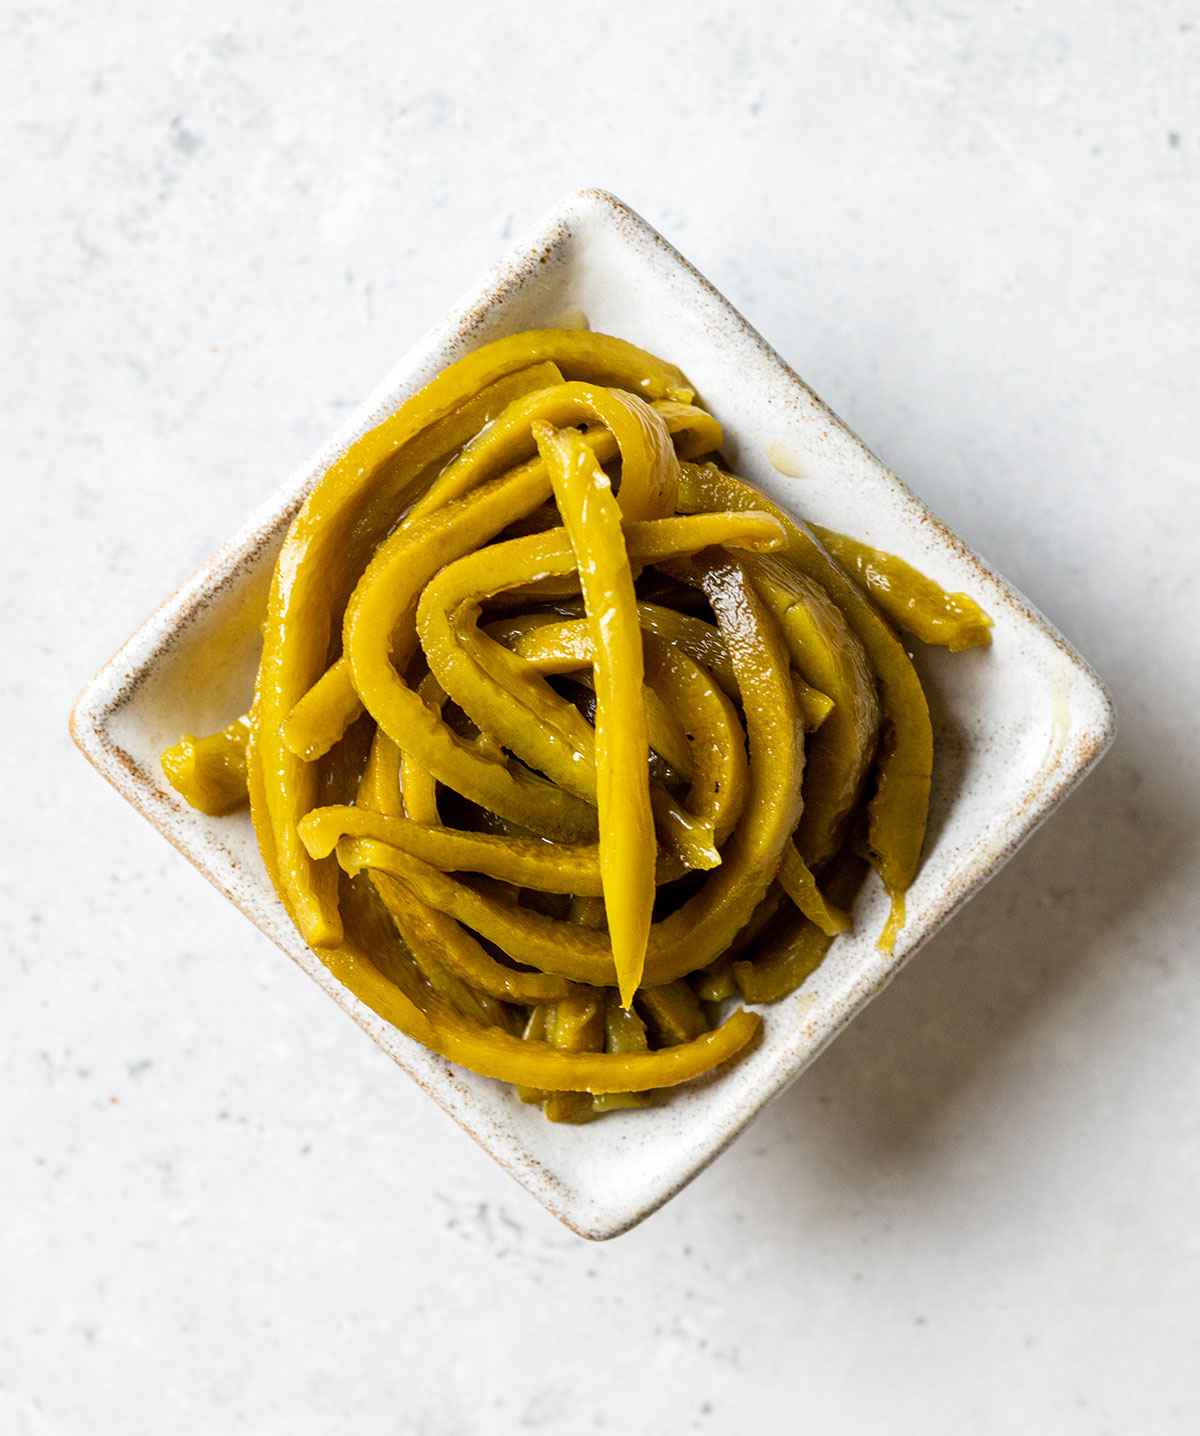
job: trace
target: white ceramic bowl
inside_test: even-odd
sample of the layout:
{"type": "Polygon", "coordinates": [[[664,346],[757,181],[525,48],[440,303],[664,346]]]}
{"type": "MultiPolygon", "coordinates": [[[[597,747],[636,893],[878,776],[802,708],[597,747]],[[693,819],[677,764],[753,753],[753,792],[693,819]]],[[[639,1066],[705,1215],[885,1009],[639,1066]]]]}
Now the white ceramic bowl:
{"type": "Polygon", "coordinates": [[[85,689],[72,715],[72,731],[82,751],[120,792],[371,1035],[377,1043],[554,1215],[584,1237],[610,1238],[644,1219],[700,1171],[808,1066],[833,1037],[1006,861],[1102,755],[1114,735],[1114,711],[1095,673],[1040,614],[950,532],[848,431],[723,297],[657,233],[611,195],[590,189],[571,197],[406,356],[356,414],[189,583],[155,613],[85,689]],[[927,856],[908,901],[909,919],[891,958],[873,946],[886,906],[876,884],[859,900],[855,935],[837,940],[823,966],[790,999],[766,1011],[764,1040],[745,1060],[716,1078],[675,1092],[662,1108],[612,1116],[584,1129],[551,1124],[500,1085],[451,1066],[390,1028],[335,982],[294,932],[261,867],[246,816],[212,820],[188,808],[163,780],[157,755],[182,732],[217,728],[246,705],[257,655],[257,629],[274,556],[298,504],[337,454],[449,363],[487,339],[556,322],[581,309],[595,329],[627,338],[679,364],[726,427],[728,455],[738,470],[787,509],[901,555],[951,590],[969,590],[995,618],[993,646],[952,657],[932,649],[916,654],[934,714],[938,754],[927,856]],[[784,476],[768,460],[782,450],[806,481],[784,476]]]}

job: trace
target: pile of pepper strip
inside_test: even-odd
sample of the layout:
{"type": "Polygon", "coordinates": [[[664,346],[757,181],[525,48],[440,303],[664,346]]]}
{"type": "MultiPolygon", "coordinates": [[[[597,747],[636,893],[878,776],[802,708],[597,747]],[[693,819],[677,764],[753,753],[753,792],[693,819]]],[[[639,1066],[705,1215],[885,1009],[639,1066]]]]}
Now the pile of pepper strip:
{"type": "Polygon", "coordinates": [[[584,1121],[710,1071],[752,1043],[761,1018],[728,1002],[773,1003],[803,983],[841,931],[866,856],[892,898],[882,946],[892,945],[922,850],[933,758],[929,713],[917,674],[893,625],[954,650],[989,642],[990,620],[967,595],[948,594],[897,559],[836,534],[804,528],[714,461],[723,436],[678,369],[620,339],[583,331],[542,329],[491,342],[448,368],[337,459],[294,517],[275,566],[250,713],[209,738],[186,738],[162,755],[168,778],[190,803],[215,815],[248,800],[264,864],[297,929],[333,974],[375,1012],[424,1045],[476,1072],[509,1082],[556,1121],[584,1121]]]}

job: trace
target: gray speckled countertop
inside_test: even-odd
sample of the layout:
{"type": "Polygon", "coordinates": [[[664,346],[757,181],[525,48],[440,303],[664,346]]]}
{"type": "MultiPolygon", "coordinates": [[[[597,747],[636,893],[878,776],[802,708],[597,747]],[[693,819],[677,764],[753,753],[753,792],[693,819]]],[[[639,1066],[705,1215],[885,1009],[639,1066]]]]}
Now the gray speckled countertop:
{"type": "Polygon", "coordinates": [[[13,120],[3,245],[5,343],[0,757],[9,816],[0,853],[0,1113],[0,1431],[16,1435],[387,1432],[399,1436],[770,1431],[1193,1433],[1200,1424],[1198,781],[1197,533],[1200,522],[1200,12],[1194,3],[693,4],[684,11],[609,1],[599,22],[533,5],[31,3],[0,16],[0,95],[13,120]],[[582,182],[608,185],[677,241],[891,466],[1077,641],[1114,688],[1123,730],[1106,764],[1017,860],[724,1159],[646,1227],[599,1248],[561,1230],[83,765],[65,737],[68,703],[87,675],[318,441],[517,231],[582,182]]]}

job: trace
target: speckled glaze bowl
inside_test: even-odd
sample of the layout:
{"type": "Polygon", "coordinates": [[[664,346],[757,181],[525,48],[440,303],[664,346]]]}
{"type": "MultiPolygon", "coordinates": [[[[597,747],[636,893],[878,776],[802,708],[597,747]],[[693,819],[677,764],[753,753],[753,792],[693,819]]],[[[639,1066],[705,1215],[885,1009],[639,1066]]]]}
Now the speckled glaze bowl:
{"type": "Polygon", "coordinates": [[[72,733],[83,752],[118,790],[353,1018],[444,1109],[553,1214],[580,1235],[599,1240],[623,1232],[656,1210],[724,1149],[771,1099],[790,1086],[840,1030],[999,869],[1100,758],[1114,736],[1114,712],[1100,680],[1046,619],[939,522],[818,399],[728,302],[654,230],[610,194],[586,189],[566,201],[398,364],[358,412],[202,570],[146,622],[82,693],[72,716],[72,733]],[[212,820],[188,808],[164,782],[157,755],[182,732],[214,729],[245,708],[256,662],[258,625],[274,558],[293,513],[337,454],[451,362],[487,339],[554,323],[582,309],[596,330],[623,336],[681,365],[727,430],[726,454],[735,468],[787,509],[901,555],[951,590],[969,590],[995,617],[993,647],[953,656],[925,649],[915,655],[934,715],[937,745],[934,798],[924,865],[909,896],[907,924],[890,958],[874,948],[887,906],[878,885],[870,885],[857,905],[855,934],[837,940],[823,966],[788,1000],[765,1011],[764,1039],[746,1059],[717,1077],[675,1092],[662,1108],[614,1115],[585,1128],[553,1125],[495,1083],[449,1065],[385,1024],[339,985],[298,938],[261,868],[247,816],[212,820]]]}

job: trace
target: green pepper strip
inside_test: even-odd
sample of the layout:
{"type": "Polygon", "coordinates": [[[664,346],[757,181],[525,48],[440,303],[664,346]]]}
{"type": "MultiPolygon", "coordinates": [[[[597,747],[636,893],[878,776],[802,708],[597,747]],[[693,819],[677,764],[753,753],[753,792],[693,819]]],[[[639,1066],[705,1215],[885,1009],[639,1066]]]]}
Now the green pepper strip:
{"type": "MultiPolygon", "coordinates": [[[[711,677],[689,654],[647,631],[642,632],[648,684],[643,696],[650,694],[680,732],[685,746],[685,762],[656,744],[656,724],[651,722],[651,747],[663,754],[674,769],[691,783],[685,808],[659,803],[655,810],[661,826],[679,823],[687,824],[687,844],[717,849],[736,823],[744,797],[745,741],[735,710],[711,677]]],[[[558,621],[544,614],[507,620],[489,626],[489,636],[511,645],[516,653],[544,674],[568,674],[592,664],[594,648],[586,624],[573,620],[558,621]]],[[[721,643],[722,662],[729,664],[721,643]]],[[[639,619],[647,605],[639,605],[639,619]]]]}
{"type": "MultiPolygon", "coordinates": [[[[546,1035],[552,1046],[567,1052],[596,1052],[603,1049],[605,1036],[604,1012],[606,1003],[603,994],[591,993],[564,999],[555,1004],[548,1017],[546,1035]]],[[[594,1115],[592,1094],[585,1092],[555,1092],[546,1097],[543,1107],[545,1117],[554,1122],[578,1123],[589,1121],[594,1115]]]]}
{"type": "MultiPolygon", "coordinates": [[[[439,780],[491,811],[551,838],[571,840],[589,836],[595,829],[595,813],[579,796],[551,784],[522,782],[501,763],[489,762],[461,742],[404,682],[400,675],[412,651],[415,634],[410,615],[418,594],[440,566],[488,541],[514,516],[541,502],[552,487],[543,462],[534,460],[402,526],[380,546],[354,592],[346,612],[344,639],[354,684],[376,721],[439,780]]],[[[516,401],[474,445],[473,473],[490,463],[503,464],[519,451],[513,412],[527,428],[533,415],[546,414],[563,423],[598,416],[608,425],[623,456],[621,500],[636,512],[674,506],[676,463],[662,422],[634,396],[568,383],[516,401]]]]}
{"type": "MultiPolygon", "coordinates": [[[[374,888],[435,988],[440,975],[469,983],[488,999],[528,1005],[569,995],[573,988],[565,980],[541,973],[522,973],[494,960],[479,943],[454,920],[426,904],[404,882],[403,866],[382,862],[369,874],[374,888]]],[[[300,823],[301,839],[311,851],[314,843],[321,857],[333,849],[328,833],[344,818],[352,830],[408,834],[410,842],[419,825],[400,817],[400,790],[397,780],[398,750],[388,737],[377,729],[356,798],[357,806],[315,809],[300,823]]],[[[470,836],[436,826],[431,829],[433,841],[453,844],[470,836]]]]}
{"type": "Polygon", "coordinates": [[[548,892],[597,896],[602,892],[596,844],[568,844],[550,845],[538,839],[469,832],[441,826],[430,826],[401,817],[391,817],[358,807],[328,806],[312,810],[300,823],[301,838],[314,859],[330,855],[342,837],[369,837],[446,871],[480,872],[499,880],[548,892]]]}
{"type": "MultiPolygon", "coordinates": [[[[611,1053],[646,1052],[648,1045],[644,1024],[635,1011],[621,1007],[618,994],[609,992],[605,1015],[605,1049],[611,1053]]],[[[644,1108],[649,1105],[649,1098],[643,1093],[618,1093],[594,1094],[592,1098],[593,1111],[597,1115],[612,1111],[634,1108],[644,1108]]]]}
{"type": "Polygon", "coordinates": [[[898,557],[814,524],[809,526],[836,561],[864,588],[875,603],[896,626],[929,645],[944,646],[952,653],[990,644],[993,619],[967,593],[949,592],[898,557]]]}
{"type": "Polygon", "coordinates": [[[706,1030],[708,1024],[696,994],[686,981],[678,981],[641,992],[638,997],[638,1006],[648,1020],[660,1045],[673,1045],[690,1040],[706,1030]]]}
{"type": "MultiPolygon", "coordinates": [[[[707,670],[726,694],[736,697],[736,681],[717,630],[702,619],[649,602],[638,603],[639,616],[643,629],[656,634],[694,659],[707,670]]],[[[820,728],[834,707],[834,700],[810,685],[798,674],[793,674],[793,683],[806,730],[812,732],[820,728]]],[[[503,635],[521,625],[532,628],[549,622],[547,615],[522,615],[513,619],[489,625],[487,631],[499,641],[509,642],[503,635]]],[[[586,623],[578,622],[574,628],[562,625],[562,641],[564,649],[574,643],[586,641],[586,623]]],[[[561,612],[572,612],[574,605],[561,605],[561,612]]]]}
{"type": "MultiPolygon", "coordinates": [[[[700,582],[715,613],[738,677],[749,737],[750,761],[743,819],[728,842],[722,865],[680,909],[651,928],[643,982],[649,986],[662,985],[706,965],[728,947],[770,887],[798,814],[803,763],[802,733],[782,642],[742,568],[733,560],[700,563],[700,582]]],[[[406,879],[425,901],[460,920],[520,962],[594,986],[614,985],[615,969],[607,936],[533,911],[509,908],[412,858],[406,860],[406,879]]],[[[630,553],[660,563],[690,548],[701,549],[718,541],[719,523],[705,534],[681,528],[690,520],[670,519],[626,528],[630,553]]],[[[520,579],[527,570],[515,553],[525,554],[527,564],[550,567],[556,541],[551,534],[509,541],[490,552],[501,573],[520,579]]],[[[373,850],[368,840],[344,840],[337,847],[339,861],[352,873],[388,855],[388,849],[373,850]]],[[[458,563],[469,566],[483,561],[473,554],[458,563]]],[[[723,540],[729,544],[735,531],[726,529],[723,540]]]]}
{"type": "Polygon", "coordinates": [[[249,717],[243,715],[218,732],[199,738],[187,734],[161,754],[162,767],[170,783],[191,806],[211,816],[224,816],[246,804],[247,798],[245,750],[249,734],[249,717]]]}
{"type": "MultiPolygon", "coordinates": [[[[834,937],[824,932],[800,912],[790,912],[782,923],[769,930],[760,943],[753,959],[733,962],[733,974],[738,988],[745,1001],[764,1004],[779,1001],[795,990],[823,962],[834,937]]],[[[863,864],[847,852],[839,855],[831,866],[828,888],[838,903],[847,905],[853,900],[864,870],[863,864]]]]}
{"type": "MultiPolygon", "coordinates": [[[[426,587],[418,612],[418,627],[425,654],[439,681],[472,719],[492,733],[527,764],[585,800],[595,803],[597,790],[597,734],[574,705],[551,688],[536,665],[499,644],[477,627],[480,601],[489,595],[481,591],[465,592],[456,583],[461,570],[446,570],[426,587]]],[[[656,783],[651,794],[652,809],[663,834],[686,868],[710,869],[721,862],[711,836],[666,789],[656,783]]],[[[651,724],[644,700],[641,706],[652,748],[656,737],[668,753],[678,746],[665,725],[673,722],[656,699],[656,723],[651,724]]],[[[692,758],[681,730],[678,740],[684,747],[684,765],[678,776],[692,777],[692,758]]]]}
{"type": "MultiPolygon", "coordinates": [[[[578,433],[539,421],[533,425],[534,439],[551,476],[555,498],[576,558],[594,648],[593,673],[596,696],[594,744],[601,878],[613,958],[622,1004],[628,1008],[641,981],[655,895],[654,868],[656,845],[648,775],[649,735],[642,695],[644,671],[642,643],[632,576],[622,530],[622,515],[606,474],[578,433]]],[[[655,415],[664,439],[667,430],[655,415]]]]}
{"type": "Polygon", "coordinates": [[[900,641],[859,588],[809,534],[748,485],[710,465],[681,465],[681,509],[691,512],[719,509],[762,509],[775,515],[788,529],[788,541],[782,555],[826,589],[865,648],[880,685],[885,730],[877,762],[877,786],[868,808],[869,861],[879,874],[892,902],[890,917],[878,941],[883,951],[891,951],[904,919],[904,897],[919,864],[924,838],[932,773],[933,741],[927,703],[918,677],[900,641]]]}
{"type": "Polygon", "coordinates": [[[796,838],[807,861],[819,865],[839,847],[846,819],[858,800],[877,742],[880,714],[874,679],[863,648],[823,588],[786,562],[767,558],[754,564],[751,575],[758,591],[780,626],[796,669],[833,699],[833,710],[809,748],[804,793],[804,809],[796,838]]]}
{"type": "Polygon", "coordinates": [[[832,937],[848,931],[852,925],[849,915],[830,901],[820,892],[815,876],[793,845],[786,846],[779,872],[779,882],[799,911],[820,929],[826,935],[832,937]]]}

